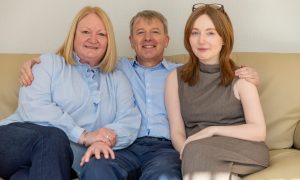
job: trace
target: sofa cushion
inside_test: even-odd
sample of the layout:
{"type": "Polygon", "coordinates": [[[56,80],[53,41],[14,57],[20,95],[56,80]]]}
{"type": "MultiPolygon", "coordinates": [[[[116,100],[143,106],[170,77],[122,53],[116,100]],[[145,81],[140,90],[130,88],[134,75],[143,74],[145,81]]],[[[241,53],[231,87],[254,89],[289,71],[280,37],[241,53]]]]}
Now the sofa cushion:
{"type": "Polygon", "coordinates": [[[19,80],[20,68],[22,64],[24,61],[38,56],[37,54],[0,54],[0,85],[1,83],[0,90],[0,120],[4,119],[6,117],[14,112],[17,106],[19,87],[19,80]]]}
{"type": "Polygon", "coordinates": [[[270,166],[267,168],[263,170],[243,178],[243,180],[289,180],[287,179],[294,180],[299,180],[300,175],[299,168],[300,156],[300,152],[299,150],[291,149],[284,149],[280,150],[274,150],[270,151],[270,166]]]}
{"type": "Polygon", "coordinates": [[[299,122],[296,128],[294,136],[294,147],[298,149],[300,149],[300,122],[299,122]]]}
{"type": "Polygon", "coordinates": [[[254,68],[258,71],[260,77],[261,83],[259,87],[259,91],[262,105],[267,125],[267,137],[266,142],[270,149],[280,149],[292,147],[295,129],[300,119],[300,82],[297,80],[300,76],[300,54],[292,54],[284,53],[286,54],[274,53],[235,53],[233,57],[237,63],[248,65],[254,68]]]}

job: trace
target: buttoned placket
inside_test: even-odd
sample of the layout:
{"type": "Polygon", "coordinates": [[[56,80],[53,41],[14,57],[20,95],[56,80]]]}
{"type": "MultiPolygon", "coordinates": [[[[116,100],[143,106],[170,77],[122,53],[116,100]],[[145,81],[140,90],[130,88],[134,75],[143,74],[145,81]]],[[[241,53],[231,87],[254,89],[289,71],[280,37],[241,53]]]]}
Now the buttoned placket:
{"type": "MultiPolygon", "coordinates": [[[[151,117],[153,106],[152,108],[153,104],[151,99],[150,99],[152,94],[151,81],[151,69],[145,69],[145,74],[144,72],[145,80],[145,87],[146,103],[146,109],[147,121],[149,122],[152,121],[148,118],[151,117]]],[[[150,131],[149,124],[147,124],[147,130],[148,136],[151,132],[150,131]]]]}

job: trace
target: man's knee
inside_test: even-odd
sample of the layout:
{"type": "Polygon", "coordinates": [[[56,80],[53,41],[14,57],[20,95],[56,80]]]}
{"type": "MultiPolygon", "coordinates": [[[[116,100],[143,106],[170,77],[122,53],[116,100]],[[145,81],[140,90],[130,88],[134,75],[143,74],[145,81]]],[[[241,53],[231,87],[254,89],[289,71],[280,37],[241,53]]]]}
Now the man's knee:
{"type": "Polygon", "coordinates": [[[115,161],[111,159],[105,159],[102,157],[101,159],[97,159],[94,157],[92,158],[91,158],[89,162],[84,165],[82,171],[80,179],[112,179],[110,180],[117,179],[126,179],[127,175],[127,173],[118,166],[117,162],[113,162],[115,161]]]}
{"type": "Polygon", "coordinates": [[[172,168],[167,168],[153,169],[153,171],[145,172],[143,174],[141,178],[139,179],[146,180],[181,180],[182,178],[181,171],[180,167],[174,167],[172,168]]]}

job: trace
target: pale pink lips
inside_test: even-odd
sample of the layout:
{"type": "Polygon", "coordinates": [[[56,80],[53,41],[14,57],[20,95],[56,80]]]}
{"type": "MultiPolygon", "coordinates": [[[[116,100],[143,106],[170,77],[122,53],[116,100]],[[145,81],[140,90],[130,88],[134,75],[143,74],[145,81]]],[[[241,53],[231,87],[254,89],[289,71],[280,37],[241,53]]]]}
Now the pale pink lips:
{"type": "Polygon", "coordinates": [[[209,49],[207,48],[197,48],[198,51],[203,52],[207,51],[209,49]]]}

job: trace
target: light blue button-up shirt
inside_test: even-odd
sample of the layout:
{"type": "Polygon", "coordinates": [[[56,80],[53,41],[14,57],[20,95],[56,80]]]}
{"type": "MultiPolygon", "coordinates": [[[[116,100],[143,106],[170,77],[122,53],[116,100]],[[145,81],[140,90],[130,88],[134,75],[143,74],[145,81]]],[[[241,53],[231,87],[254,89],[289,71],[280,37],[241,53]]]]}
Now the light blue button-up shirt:
{"type": "Polygon", "coordinates": [[[117,133],[117,142],[114,149],[124,148],[130,145],[137,137],[141,122],[141,116],[139,111],[136,106],[131,87],[127,79],[121,71],[117,70],[111,73],[104,73],[98,68],[92,68],[86,64],[80,64],[78,56],[74,55],[77,62],[75,65],[68,65],[62,57],[55,54],[45,54],[40,57],[41,63],[33,67],[33,74],[35,78],[31,86],[21,88],[19,94],[19,102],[18,107],[15,113],[4,120],[0,122],[0,125],[8,124],[14,122],[29,122],[45,126],[53,126],[62,129],[67,135],[71,141],[78,142],[81,134],[84,130],[91,131],[104,127],[112,129],[117,133]]]}
{"type": "Polygon", "coordinates": [[[155,67],[148,68],[141,65],[135,60],[129,60],[126,58],[122,58],[119,62],[118,67],[127,77],[131,84],[137,104],[142,116],[142,122],[138,137],[150,136],[155,137],[161,137],[165,138],[170,139],[169,125],[166,111],[165,107],[164,98],[165,80],[168,74],[175,68],[181,65],[168,62],[164,60],[155,67]]]}

